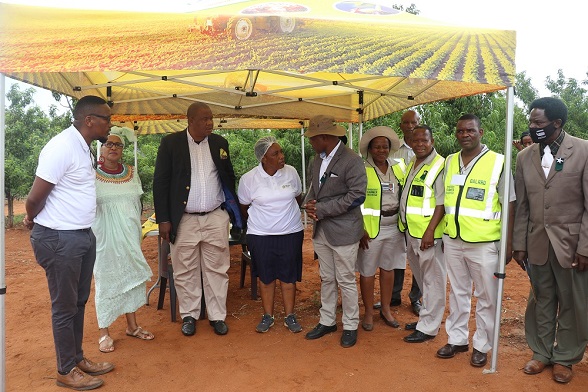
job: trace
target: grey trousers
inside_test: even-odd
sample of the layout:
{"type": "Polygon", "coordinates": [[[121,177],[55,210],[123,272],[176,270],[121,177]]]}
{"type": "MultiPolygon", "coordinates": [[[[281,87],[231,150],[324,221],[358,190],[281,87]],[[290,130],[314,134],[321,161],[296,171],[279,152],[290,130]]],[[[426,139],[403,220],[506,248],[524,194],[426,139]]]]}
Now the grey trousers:
{"type": "Polygon", "coordinates": [[[45,269],[52,306],[52,327],[57,360],[57,371],[67,373],[84,358],[82,347],[85,307],[87,301],[89,297],[96,252],[96,239],[91,229],[77,230],[54,230],[35,223],[30,239],[38,264],[45,269]]]}
{"type": "Polygon", "coordinates": [[[525,333],[528,345],[533,352],[533,358],[547,364],[559,364],[567,366],[575,364],[582,360],[588,341],[588,271],[579,272],[575,270],[561,267],[550,244],[547,262],[543,265],[531,265],[529,271],[532,284],[525,316],[525,333]]]}

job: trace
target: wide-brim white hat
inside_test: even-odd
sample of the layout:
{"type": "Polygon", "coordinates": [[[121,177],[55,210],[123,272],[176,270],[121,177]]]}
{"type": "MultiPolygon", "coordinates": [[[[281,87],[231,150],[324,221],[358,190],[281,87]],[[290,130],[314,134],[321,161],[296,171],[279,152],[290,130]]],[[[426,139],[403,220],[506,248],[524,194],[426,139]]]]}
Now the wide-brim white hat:
{"type": "Polygon", "coordinates": [[[381,136],[385,137],[389,140],[391,145],[390,149],[390,153],[396,152],[400,147],[400,143],[399,139],[397,135],[392,128],[385,126],[377,126],[367,131],[362,137],[360,141],[360,152],[363,157],[367,159],[367,152],[369,143],[375,138],[381,136]]]}

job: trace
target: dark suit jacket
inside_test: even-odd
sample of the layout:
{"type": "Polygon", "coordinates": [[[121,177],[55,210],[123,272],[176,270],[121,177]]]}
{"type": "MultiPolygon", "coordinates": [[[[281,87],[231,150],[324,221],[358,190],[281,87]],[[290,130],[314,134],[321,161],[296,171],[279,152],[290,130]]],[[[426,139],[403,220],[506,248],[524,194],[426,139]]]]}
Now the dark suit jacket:
{"type": "MultiPolygon", "coordinates": [[[[172,226],[171,233],[174,238],[186,206],[191,184],[191,170],[190,155],[187,138],[187,129],[167,136],[162,139],[159,147],[155,166],[153,186],[154,205],[157,223],[164,222],[171,222],[172,226]]],[[[238,228],[242,227],[241,219],[235,189],[235,176],[229,153],[228,141],[215,133],[208,136],[208,141],[213,161],[217,169],[226,200],[223,206],[230,215],[232,224],[238,228]]]]}
{"type": "Polygon", "coordinates": [[[318,222],[314,222],[314,236],[320,226],[330,244],[336,246],[348,245],[359,241],[364,234],[363,219],[360,207],[365,199],[367,180],[366,172],[362,158],[356,153],[341,143],[337,151],[330,162],[326,170],[327,177],[323,184],[319,189],[319,176],[322,159],[317,155],[314,160],[311,186],[307,200],[317,199],[316,205],[318,222]]]}
{"type": "Polygon", "coordinates": [[[553,247],[557,258],[562,267],[570,269],[576,253],[588,256],[588,142],[566,134],[546,179],[541,165],[540,148],[539,143],[523,149],[517,156],[515,181],[516,195],[516,212],[513,236],[513,251],[526,251],[531,264],[543,265],[547,262],[549,242],[553,247]],[[560,171],[556,170],[558,158],[564,159],[560,171]]]}

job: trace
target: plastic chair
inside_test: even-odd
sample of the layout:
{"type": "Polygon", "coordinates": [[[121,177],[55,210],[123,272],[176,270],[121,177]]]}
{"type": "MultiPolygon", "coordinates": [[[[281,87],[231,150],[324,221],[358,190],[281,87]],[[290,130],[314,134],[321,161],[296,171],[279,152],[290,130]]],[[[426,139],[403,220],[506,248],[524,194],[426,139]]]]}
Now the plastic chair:
{"type": "Polygon", "coordinates": [[[255,271],[254,266],[251,260],[251,256],[244,238],[242,242],[241,268],[240,279],[240,288],[244,288],[244,284],[247,266],[248,264],[250,267],[251,293],[251,297],[253,300],[257,300],[257,276],[255,271]]]}

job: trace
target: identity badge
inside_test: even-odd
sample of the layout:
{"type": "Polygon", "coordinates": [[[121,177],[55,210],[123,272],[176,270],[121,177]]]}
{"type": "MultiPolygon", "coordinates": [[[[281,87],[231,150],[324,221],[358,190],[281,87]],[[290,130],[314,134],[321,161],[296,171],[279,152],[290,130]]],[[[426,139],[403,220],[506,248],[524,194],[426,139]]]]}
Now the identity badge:
{"type": "Polygon", "coordinates": [[[466,175],[458,174],[454,174],[452,177],[451,181],[451,185],[463,186],[465,183],[466,179],[466,175]]]}
{"type": "Polygon", "coordinates": [[[381,183],[382,187],[383,192],[388,191],[394,192],[394,184],[392,183],[387,182],[383,182],[381,183]]]}
{"type": "Polygon", "coordinates": [[[469,199],[479,201],[484,201],[485,189],[481,188],[479,188],[469,187],[466,194],[466,199],[469,199]]]}

